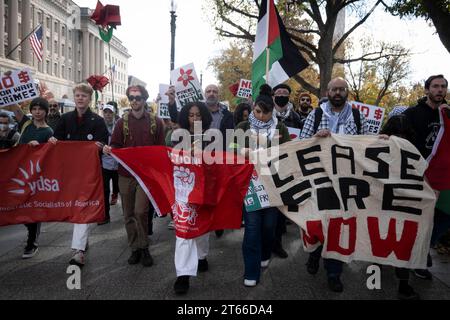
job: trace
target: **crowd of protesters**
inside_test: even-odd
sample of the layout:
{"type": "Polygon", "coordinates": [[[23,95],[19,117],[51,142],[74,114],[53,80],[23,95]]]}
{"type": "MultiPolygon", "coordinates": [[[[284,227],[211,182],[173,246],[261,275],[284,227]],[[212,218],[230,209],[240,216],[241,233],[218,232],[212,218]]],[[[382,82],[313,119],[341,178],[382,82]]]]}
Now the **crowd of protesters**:
{"type": "MultiPolygon", "coordinates": [[[[110,205],[115,205],[120,195],[126,232],[131,253],[127,263],[131,265],[140,263],[147,268],[153,264],[153,258],[150,252],[148,235],[152,233],[153,208],[143,189],[135,178],[111,156],[112,149],[145,146],[166,145],[172,147],[178,143],[172,134],[178,127],[187,130],[192,134],[192,147],[197,142],[194,130],[195,123],[201,123],[203,132],[211,128],[220,130],[225,138],[227,129],[239,129],[266,133],[264,147],[270,147],[275,131],[279,132],[281,144],[290,141],[288,127],[301,130],[300,139],[315,137],[327,137],[331,134],[358,135],[368,135],[368,125],[363,114],[348,103],[349,90],[347,82],[341,78],[335,78],[328,83],[326,99],[322,99],[315,109],[312,105],[312,95],[301,91],[295,104],[291,103],[292,90],[287,84],[280,84],[272,88],[265,84],[253,104],[248,101],[238,103],[233,113],[223,104],[219,102],[219,88],[215,85],[208,85],[205,90],[205,102],[193,102],[178,110],[175,100],[175,90],[172,86],[168,91],[170,119],[161,119],[147,108],[148,92],[143,86],[130,86],[126,93],[132,109],[119,118],[117,104],[112,101],[102,107],[103,118],[90,109],[93,90],[88,84],[80,84],[74,87],[73,91],[76,108],[71,112],[60,114],[57,101],[53,98],[48,101],[42,97],[36,98],[29,104],[31,118],[25,116],[20,106],[9,106],[15,118],[9,113],[0,109],[0,149],[8,149],[20,144],[38,145],[42,143],[64,141],[91,141],[97,144],[100,155],[104,186],[105,208],[105,220],[98,225],[110,223],[110,205]]],[[[392,135],[409,140],[426,159],[430,155],[440,125],[438,107],[448,107],[445,99],[448,89],[448,81],[441,75],[429,77],[425,84],[425,95],[416,106],[396,108],[391,112],[380,136],[385,139],[392,135]]],[[[244,265],[243,285],[254,288],[260,282],[261,268],[268,268],[273,254],[284,260],[289,255],[283,247],[282,235],[286,232],[287,218],[275,206],[248,213],[243,205],[244,234],[242,249],[244,265]]],[[[176,238],[175,261],[177,279],[173,288],[178,295],[188,293],[190,277],[208,271],[209,233],[193,239],[176,238]]],[[[73,255],[69,263],[82,267],[86,262],[90,224],[74,224],[72,243],[73,255]]],[[[332,259],[324,259],[329,288],[335,292],[342,292],[344,288],[341,278],[344,262],[332,259]]],[[[431,246],[435,247],[450,228],[450,216],[436,208],[431,246]]],[[[40,223],[27,224],[28,237],[22,258],[31,258],[37,253],[40,223]]],[[[408,283],[410,270],[396,268],[396,274],[399,280],[399,299],[418,299],[418,295],[408,283]]],[[[318,272],[322,246],[310,254],[306,266],[306,271],[312,275],[318,272]]],[[[431,279],[431,273],[426,269],[413,271],[421,279],[431,279]]],[[[251,150],[249,144],[238,148],[239,153],[248,157],[251,150]]],[[[218,239],[223,235],[224,230],[214,230],[218,239]]],[[[429,255],[428,267],[432,263],[429,255]]],[[[207,147],[203,144],[197,148],[207,147]]]]}

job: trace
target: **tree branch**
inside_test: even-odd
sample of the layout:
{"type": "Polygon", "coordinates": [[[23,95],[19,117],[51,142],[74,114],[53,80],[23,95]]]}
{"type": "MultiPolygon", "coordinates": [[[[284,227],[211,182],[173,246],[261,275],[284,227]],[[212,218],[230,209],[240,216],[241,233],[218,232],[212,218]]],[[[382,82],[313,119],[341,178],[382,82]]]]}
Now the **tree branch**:
{"type": "Polygon", "coordinates": [[[317,1],[311,0],[309,0],[310,5],[312,10],[312,12],[309,10],[305,8],[304,11],[308,13],[312,19],[316,22],[318,26],[320,31],[323,32],[325,28],[325,25],[323,21],[319,6],[318,7],[317,1]]]}
{"type": "Polygon", "coordinates": [[[255,36],[250,36],[250,39],[248,35],[244,35],[236,34],[230,32],[226,30],[224,30],[220,28],[216,28],[216,29],[219,33],[219,35],[224,37],[231,38],[235,38],[249,40],[254,42],[255,38],[255,36]]]}
{"type": "Polygon", "coordinates": [[[313,53],[317,55],[318,53],[318,48],[309,42],[303,39],[302,38],[292,34],[289,34],[291,38],[291,39],[296,41],[313,52],[313,53]]]}
{"type": "Polygon", "coordinates": [[[381,0],[378,0],[369,12],[359,21],[342,36],[336,44],[332,50],[333,54],[334,56],[339,48],[354,30],[364,23],[373,12],[379,4],[380,4],[381,0]]]}
{"type": "MultiPolygon", "coordinates": [[[[222,0],[223,6],[234,12],[238,13],[249,18],[258,19],[259,17],[257,16],[244,11],[237,8],[228,4],[225,0],[222,0]]],[[[256,0],[255,2],[257,2],[256,0]]]]}
{"type": "Polygon", "coordinates": [[[297,81],[302,87],[311,93],[320,98],[320,89],[312,85],[304,79],[299,75],[298,74],[293,76],[293,79],[297,81]]]}

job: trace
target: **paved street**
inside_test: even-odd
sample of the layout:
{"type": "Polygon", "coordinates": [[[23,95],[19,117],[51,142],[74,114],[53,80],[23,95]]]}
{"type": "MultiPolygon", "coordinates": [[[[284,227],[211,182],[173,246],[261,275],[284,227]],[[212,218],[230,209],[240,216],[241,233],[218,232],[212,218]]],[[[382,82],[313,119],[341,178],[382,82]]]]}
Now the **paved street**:
{"type": "MultiPolygon", "coordinates": [[[[174,231],[167,230],[168,218],[155,218],[154,223],[154,234],[151,238],[150,251],[155,261],[154,267],[144,268],[140,265],[131,266],[126,263],[130,253],[127,247],[125,230],[122,222],[120,205],[112,207],[112,223],[102,226],[97,226],[92,230],[86,266],[82,269],[81,290],[68,290],[66,284],[69,276],[66,272],[71,254],[70,248],[72,232],[72,225],[63,223],[49,223],[43,225],[40,241],[40,249],[38,254],[30,260],[21,260],[26,234],[26,227],[20,225],[0,228],[0,299],[122,299],[126,300],[155,299],[170,300],[174,299],[211,300],[227,299],[236,300],[347,299],[396,299],[397,281],[392,267],[383,267],[381,289],[371,291],[366,288],[366,270],[368,263],[353,263],[345,267],[342,279],[345,287],[343,294],[333,293],[328,290],[324,268],[315,277],[308,274],[305,267],[307,256],[302,250],[300,241],[297,236],[297,228],[293,225],[288,225],[288,232],[284,239],[285,247],[289,253],[289,258],[285,259],[273,258],[268,269],[263,272],[261,282],[256,288],[247,288],[243,286],[243,262],[241,250],[243,230],[226,231],[223,237],[218,240],[213,232],[210,239],[209,271],[191,279],[191,288],[186,296],[178,297],[173,292],[173,284],[176,278],[173,260],[174,250],[174,231]]],[[[450,256],[441,256],[433,252],[434,266],[430,269],[436,277],[431,281],[421,280],[411,274],[411,284],[423,299],[450,299],[450,256]]]]}

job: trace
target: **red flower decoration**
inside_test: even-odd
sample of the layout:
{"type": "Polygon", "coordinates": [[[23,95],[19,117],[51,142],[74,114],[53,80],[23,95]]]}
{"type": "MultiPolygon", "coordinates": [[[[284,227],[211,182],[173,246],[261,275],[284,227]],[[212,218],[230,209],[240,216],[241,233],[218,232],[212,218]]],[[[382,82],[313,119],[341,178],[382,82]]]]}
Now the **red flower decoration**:
{"type": "Polygon", "coordinates": [[[109,80],[107,77],[103,76],[90,76],[87,80],[87,82],[91,85],[94,90],[102,92],[103,88],[109,84],[109,80]]]}
{"type": "Polygon", "coordinates": [[[230,86],[229,87],[230,92],[234,95],[232,96],[236,96],[238,92],[239,87],[239,83],[240,82],[236,83],[230,86]]]}
{"type": "Polygon", "coordinates": [[[91,19],[95,21],[96,24],[105,28],[108,26],[115,28],[119,25],[121,25],[120,7],[115,5],[109,5],[103,6],[101,2],[98,0],[96,8],[91,17],[91,19]]]}
{"type": "Polygon", "coordinates": [[[185,72],[183,68],[180,68],[180,76],[177,80],[177,81],[181,81],[183,82],[183,86],[187,86],[191,80],[194,80],[194,77],[191,76],[193,69],[190,69],[185,72]]]}

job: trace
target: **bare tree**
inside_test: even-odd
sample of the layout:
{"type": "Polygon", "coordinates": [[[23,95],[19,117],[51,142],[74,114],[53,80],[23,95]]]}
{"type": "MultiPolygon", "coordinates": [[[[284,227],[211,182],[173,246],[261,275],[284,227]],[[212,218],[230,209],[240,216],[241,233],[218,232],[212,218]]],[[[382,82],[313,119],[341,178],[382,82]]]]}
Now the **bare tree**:
{"type": "MultiPolygon", "coordinates": [[[[380,4],[382,0],[363,1],[359,0],[336,0],[330,1],[298,0],[279,0],[278,6],[292,40],[296,43],[300,51],[307,59],[318,67],[320,78],[320,86],[318,87],[306,80],[301,73],[293,77],[304,88],[319,97],[326,95],[327,83],[331,80],[334,66],[359,61],[374,61],[391,56],[394,52],[387,52],[385,48],[381,47],[375,50],[356,57],[342,58],[339,53],[348,38],[357,28],[363,24],[380,4]],[[337,19],[340,12],[347,9],[359,15],[359,20],[338,38],[334,39],[337,19]]],[[[256,0],[209,0],[208,10],[212,7],[213,23],[220,37],[243,39],[254,42],[254,40],[260,2],[256,0]]]]}

